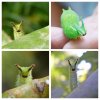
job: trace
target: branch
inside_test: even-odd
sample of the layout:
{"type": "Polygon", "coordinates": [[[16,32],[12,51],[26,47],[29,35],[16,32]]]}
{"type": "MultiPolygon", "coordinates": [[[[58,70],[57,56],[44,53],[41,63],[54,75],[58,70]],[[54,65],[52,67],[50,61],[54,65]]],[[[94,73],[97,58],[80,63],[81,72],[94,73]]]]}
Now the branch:
{"type": "Polygon", "coordinates": [[[88,76],[88,78],[84,83],[80,85],[68,96],[66,97],[69,98],[97,98],[98,96],[98,71],[95,71],[92,75],[91,74],[89,78],[88,76]]]}
{"type": "Polygon", "coordinates": [[[25,84],[23,85],[12,89],[8,90],[3,93],[3,98],[48,98],[49,96],[49,89],[48,80],[48,76],[43,78],[37,79],[35,79],[31,82],[33,83],[25,84]]]}

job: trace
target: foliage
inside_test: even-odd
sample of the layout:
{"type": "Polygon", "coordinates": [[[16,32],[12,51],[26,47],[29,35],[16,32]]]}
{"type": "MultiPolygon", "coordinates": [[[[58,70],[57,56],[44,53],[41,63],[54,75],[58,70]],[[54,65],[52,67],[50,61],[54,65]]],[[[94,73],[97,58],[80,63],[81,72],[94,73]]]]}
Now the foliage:
{"type": "Polygon", "coordinates": [[[2,5],[2,29],[10,36],[12,37],[10,38],[13,38],[13,34],[12,25],[9,23],[13,22],[18,23],[21,21],[23,21],[23,29],[25,33],[26,34],[27,34],[33,31],[44,27],[49,25],[49,3],[47,2],[3,2],[2,5]]]}
{"type": "Polygon", "coordinates": [[[3,42],[2,40],[2,45],[6,45],[7,43],[12,42],[12,40],[7,34],[7,32],[6,34],[3,30],[2,33],[2,38],[3,42]]]}
{"type": "Polygon", "coordinates": [[[81,57],[79,62],[83,59],[84,59],[88,62],[91,62],[92,66],[92,69],[90,70],[95,71],[98,67],[98,52],[96,51],[90,51],[92,52],[88,51],[85,53],[84,53],[82,57],[81,57]]]}
{"type": "MultiPolygon", "coordinates": [[[[49,36],[48,31],[49,31],[48,27],[44,27],[46,28],[43,28],[39,30],[32,32],[31,33],[21,37],[22,38],[19,38],[13,41],[12,42],[5,45],[3,47],[4,49],[8,48],[6,49],[25,49],[23,48],[27,49],[25,48],[29,49],[33,49],[31,48],[38,49],[36,48],[41,49],[39,48],[43,49],[42,48],[46,49],[50,47],[48,47],[49,45],[49,36]]],[[[5,41],[6,38],[5,37],[3,41],[5,41]]]]}

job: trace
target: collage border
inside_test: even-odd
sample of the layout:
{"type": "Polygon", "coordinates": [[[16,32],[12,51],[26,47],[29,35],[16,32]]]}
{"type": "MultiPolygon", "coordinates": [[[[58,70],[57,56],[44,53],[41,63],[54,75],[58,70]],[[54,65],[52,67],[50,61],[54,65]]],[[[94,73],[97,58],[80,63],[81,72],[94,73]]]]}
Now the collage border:
{"type": "MultiPolygon", "coordinates": [[[[81,1],[77,0],[61,0],[63,1],[59,0],[1,0],[0,3],[0,11],[1,11],[0,15],[1,13],[0,17],[1,15],[0,22],[1,22],[0,26],[1,30],[0,28],[0,33],[3,33],[2,32],[2,2],[49,2],[49,49],[2,49],[2,34],[1,34],[0,39],[0,48],[1,46],[0,51],[1,51],[0,54],[0,60],[1,58],[0,63],[1,67],[0,69],[1,69],[0,73],[1,71],[1,75],[0,79],[1,83],[0,88],[1,91],[0,92],[1,92],[0,97],[2,99],[6,99],[6,98],[2,98],[2,51],[49,51],[49,84],[50,82],[49,91],[49,98],[27,98],[30,99],[34,99],[36,100],[41,99],[45,100],[43,99],[51,99],[49,100],[54,99],[52,100],[57,99],[57,100],[60,99],[64,99],[62,100],[68,99],[70,98],[51,98],[51,70],[50,66],[51,60],[50,61],[51,57],[51,51],[68,51],[79,50],[83,51],[81,50],[94,51],[98,51],[98,71],[100,71],[99,64],[100,66],[100,61],[99,63],[100,57],[99,58],[100,54],[100,47],[99,49],[100,45],[100,33],[99,35],[100,31],[100,26],[99,28],[100,24],[100,17],[99,19],[100,15],[100,0],[87,0],[89,1],[85,0],[79,0],[81,1]],[[51,33],[50,35],[51,31],[51,2],[98,2],[98,49],[51,49],[51,33]]],[[[99,97],[95,99],[97,99],[100,98],[100,94],[98,89],[98,91],[99,97]]],[[[98,83],[99,85],[100,83],[98,80],[98,83]]],[[[100,88],[100,87],[98,84],[98,88],[100,88]]],[[[100,73],[97,75],[100,76],[100,73]]],[[[7,98],[8,99],[10,100],[10,98],[7,98]]],[[[15,100],[17,99],[15,98],[14,98],[15,100]]],[[[25,100],[24,97],[23,100],[25,100]]],[[[99,80],[99,76],[98,79],[99,80]]]]}

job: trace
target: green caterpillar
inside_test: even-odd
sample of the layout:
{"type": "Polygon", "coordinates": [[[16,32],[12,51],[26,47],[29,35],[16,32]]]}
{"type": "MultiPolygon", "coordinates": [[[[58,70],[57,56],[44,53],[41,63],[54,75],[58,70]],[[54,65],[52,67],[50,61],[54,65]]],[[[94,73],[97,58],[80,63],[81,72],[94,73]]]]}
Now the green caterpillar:
{"type": "Polygon", "coordinates": [[[77,86],[77,78],[76,65],[78,61],[78,58],[73,66],[72,65],[70,62],[70,60],[68,60],[68,62],[70,66],[70,86],[71,90],[75,89],[77,86]]]}
{"type": "Polygon", "coordinates": [[[30,65],[32,66],[26,67],[21,67],[20,65],[16,64],[17,69],[18,67],[19,73],[17,77],[16,86],[18,86],[32,82],[32,70],[35,66],[35,64],[30,65]]]}
{"type": "Polygon", "coordinates": [[[80,19],[77,13],[75,12],[70,8],[68,10],[64,10],[63,8],[63,12],[61,16],[61,26],[63,29],[65,36],[70,39],[77,39],[78,37],[86,35],[86,30],[83,22],[81,19],[81,26],[80,23],[80,19]]]}
{"type": "Polygon", "coordinates": [[[22,29],[22,21],[18,24],[16,24],[12,22],[11,25],[12,23],[13,28],[13,32],[14,38],[15,40],[19,38],[24,35],[24,33],[22,29]]]}
{"type": "MultiPolygon", "coordinates": [[[[27,67],[23,67],[17,64],[16,65],[17,69],[18,67],[19,73],[17,77],[16,86],[20,86],[24,84],[27,84],[32,83],[32,78],[33,80],[32,73],[32,69],[37,65],[33,64],[31,66],[27,67]]],[[[41,82],[37,81],[35,84],[37,89],[38,89],[39,92],[43,93],[45,86],[46,83],[48,86],[48,80],[44,81],[46,82],[41,82]]]]}

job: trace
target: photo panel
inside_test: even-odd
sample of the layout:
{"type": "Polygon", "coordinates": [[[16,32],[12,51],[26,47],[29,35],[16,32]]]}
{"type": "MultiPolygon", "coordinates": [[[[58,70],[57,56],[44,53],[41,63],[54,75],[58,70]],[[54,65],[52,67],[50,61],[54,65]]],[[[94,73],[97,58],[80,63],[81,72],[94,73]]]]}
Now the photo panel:
{"type": "Polygon", "coordinates": [[[3,51],[2,54],[2,97],[5,98],[49,98],[49,52],[47,51],[3,51]]]}
{"type": "Polygon", "coordinates": [[[49,2],[2,2],[2,48],[5,49],[48,49],[49,47],[49,2]]]}
{"type": "Polygon", "coordinates": [[[54,98],[98,98],[98,52],[96,51],[83,51],[75,50],[77,51],[71,50],[73,51],[52,51],[51,54],[51,97],[54,98]]]}
{"type": "Polygon", "coordinates": [[[67,2],[51,2],[51,48],[54,49],[98,49],[98,2],[78,2],[80,1],[75,2],[71,2],[65,1],[67,2]]]}

